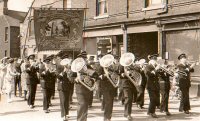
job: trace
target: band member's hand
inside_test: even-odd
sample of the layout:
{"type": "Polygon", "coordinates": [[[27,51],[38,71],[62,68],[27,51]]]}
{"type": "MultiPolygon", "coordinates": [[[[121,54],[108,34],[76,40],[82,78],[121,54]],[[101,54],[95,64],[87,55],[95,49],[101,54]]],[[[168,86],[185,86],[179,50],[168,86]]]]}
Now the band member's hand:
{"type": "Polygon", "coordinates": [[[191,70],[188,68],[184,69],[189,72],[191,70]]]}
{"type": "Polygon", "coordinates": [[[156,74],[155,71],[151,71],[151,73],[155,75],[156,74]]]}
{"type": "Polygon", "coordinates": [[[177,78],[179,77],[179,74],[178,73],[174,73],[174,77],[177,78]]]}
{"type": "Polygon", "coordinates": [[[161,68],[161,66],[159,65],[157,66],[156,66],[155,70],[157,70],[161,68]]]}
{"type": "Polygon", "coordinates": [[[122,73],[121,76],[124,77],[125,77],[125,73],[122,73]]]}
{"type": "Polygon", "coordinates": [[[197,62],[198,63],[194,63],[189,67],[192,68],[199,63],[197,62]]]}

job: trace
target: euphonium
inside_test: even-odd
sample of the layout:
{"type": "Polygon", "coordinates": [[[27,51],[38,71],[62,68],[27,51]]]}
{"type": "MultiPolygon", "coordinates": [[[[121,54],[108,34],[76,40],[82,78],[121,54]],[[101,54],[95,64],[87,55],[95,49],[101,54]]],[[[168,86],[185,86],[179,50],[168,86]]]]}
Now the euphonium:
{"type": "Polygon", "coordinates": [[[87,69],[86,66],[86,64],[83,58],[79,58],[75,59],[72,63],[71,69],[73,72],[77,72],[78,73],[78,77],[76,79],[77,83],[78,82],[88,89],[88,90],[93,91],[94,91],[96,87],[95,83],[95,79],[92,78],[93,75],[95,71],[91,69],[87,69]],[[84,70],[84,71],[81,70],[85,69],[84,70]]]}
{"type": "Polygon", "coordinates": [[[100,64],[104,69],[105,74],[109,81],[112,85],[114,88],[118,87],[119,82],[119,78],[117,77],[119,77],[117,73],[113,70],[110,69],[110,67],[114,62],[114,56],[110,54],[108,54],[104,56],[100,59],[100,64]]]}

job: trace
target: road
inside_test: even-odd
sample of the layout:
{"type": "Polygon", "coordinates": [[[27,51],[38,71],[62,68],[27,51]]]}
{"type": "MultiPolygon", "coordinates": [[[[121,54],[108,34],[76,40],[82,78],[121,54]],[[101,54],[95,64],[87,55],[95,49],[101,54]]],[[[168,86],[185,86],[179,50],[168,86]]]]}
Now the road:
{"type": "MultiPolygon", "coordinates": [[[[0,103],[0,121],[62,121],[60,110],[59,99],[58,94],[56,91],[56,95],[54,100],[52,100],[52,104],[53,104],[50,108],[51,112],[47,114],[43,112],[42,105],[42,94],[40,90],[38,89],[36,96],[35,108],[31,109],[27,106],[27,102],[22,99],[24,98],[15,97],[14,96],[13,101],[12,103],[8,103],[7,104],[5,95],[2,96],[2,100],[0,103]]],[[[145,109],[138,109],[134,103],[133,105],[133,109],[132,113],[133,121],[184,121],[188,120],[195,121],[199,121],[200,119],[200,98],[190,98],[192,111],[191,109],[191,114],[188,115],[183,113],[178,112],[179,103],[179,99],[173,99],[173,101],[170,97],[169,107],[169,111],[173,114],[170,116],[165,116],[165,114],[161,113],[160,113],[158,109],[156,112],[159,118],[155,119],[154,119],[147,115],[147,111],[149,100],[148,101],[148,96],[146,93],[145,98],[145,109]]],[[[103,121],[103,113],[101,110],[101,104],[99,100],[95,99],[94,99],[93,103],[93,107],[89,109],[88,117],[88,121],[103,121]]],[[[124,107],[117,101],[115,101],[114,104],[113,112],[112,121],[127,121],[127,119],[123,117],[123,113],[124,107]]],[[[74,103],[72,104],[72,108],[70,111],[70,117],[69,121],[76,121],[76,107],[77,103],[76,99],[76,95],[74,95],[73,99],[74,103]]]]}

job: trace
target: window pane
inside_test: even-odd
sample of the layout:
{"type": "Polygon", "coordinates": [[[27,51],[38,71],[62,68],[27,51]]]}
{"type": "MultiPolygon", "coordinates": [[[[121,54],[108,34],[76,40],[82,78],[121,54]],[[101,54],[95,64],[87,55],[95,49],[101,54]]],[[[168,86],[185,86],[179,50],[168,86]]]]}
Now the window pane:
{"type": "Polygon", "coordinates": [[[161,4],[162,2],[162,0],[151,0],[151,4],[161,4]]]}

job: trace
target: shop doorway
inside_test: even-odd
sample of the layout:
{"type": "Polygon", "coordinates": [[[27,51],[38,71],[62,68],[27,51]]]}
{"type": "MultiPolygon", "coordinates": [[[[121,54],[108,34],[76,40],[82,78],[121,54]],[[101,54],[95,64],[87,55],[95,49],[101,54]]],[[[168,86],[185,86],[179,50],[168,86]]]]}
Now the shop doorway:
{"type": "Polygon", "coordinates": [[[128,37],[128,51],[134,53],[135,56],[139,59],[143,58],[146,59],[147,59],[147,56],[151,54],[157,54],[158,52],[158,32],[149,32],[145,33],[137,33],[129,34],[128,37]]]}

